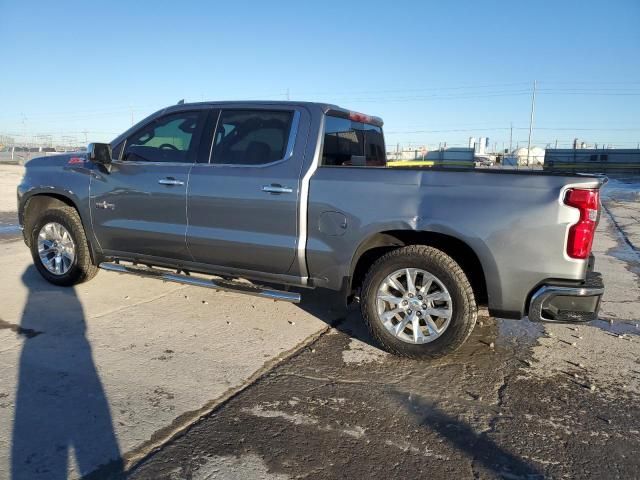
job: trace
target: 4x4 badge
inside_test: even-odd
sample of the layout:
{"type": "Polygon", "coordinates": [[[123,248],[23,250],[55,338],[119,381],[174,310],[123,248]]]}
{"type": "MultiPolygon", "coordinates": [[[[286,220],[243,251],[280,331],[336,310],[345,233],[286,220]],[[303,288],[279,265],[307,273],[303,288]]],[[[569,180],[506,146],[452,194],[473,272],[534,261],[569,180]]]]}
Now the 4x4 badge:
{"type": "Polygon", "coordinates": [[[113,210],[115,209],[115,205],[111,203],[108,203],[105,201],[101,202],[97,202],[96,205],[97,208],[105,209],[109,209],[113,210]]]}

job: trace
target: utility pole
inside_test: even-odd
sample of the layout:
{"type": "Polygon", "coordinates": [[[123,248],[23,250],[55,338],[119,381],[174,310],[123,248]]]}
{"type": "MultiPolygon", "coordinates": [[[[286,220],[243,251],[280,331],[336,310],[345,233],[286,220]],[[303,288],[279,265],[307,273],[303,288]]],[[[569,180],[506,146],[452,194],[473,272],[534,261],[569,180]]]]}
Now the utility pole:
{"type": "Polygon", "coordinates": [[[559,148],[558,147],[558,141],[556,138],[555,143],[555,149],[559,148]]]}
{"type": "Polygon", "coordinates": [[[21,113],[22,120],[23,134],[23,144],[26,145],[27,145],[27,137],[26,122],[27,118],[24,113],[21,113]]]}
{"type": "Polygon", "coordinates": [[[533,83],[532,99],[530,119],[529,132],[528,138],[527,157],[527,165],[529,168],[530,162],[530,157],[531,141],[533,125],[534,120],[535,108],[535,100],[536,94],[537,82],[535,79],[533,83]]]}
{"type": "Polygon", "coordinates": [[[290,93],[289,88],[287,88],[286,93],[286,100],[289,101],[290,99],[290,93]]]}
{"type": "Polygon", "coordinates": [[[513,128],[513,122],[511,122],[510,127],[510,133],[509,150],[510,155],[513,151],[512,146],[513,128]]]}

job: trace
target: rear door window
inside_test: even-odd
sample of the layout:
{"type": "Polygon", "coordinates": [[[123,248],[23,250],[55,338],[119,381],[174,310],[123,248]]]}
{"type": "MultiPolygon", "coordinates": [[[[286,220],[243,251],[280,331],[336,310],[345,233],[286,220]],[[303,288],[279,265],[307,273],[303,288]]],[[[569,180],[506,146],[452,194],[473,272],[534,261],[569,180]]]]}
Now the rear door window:
{"type": "Polygon", "coordinates": [[[157,119],[143,127],[127,139],[122,157],[122,161],[137,161],[177,163],[189,163],[193,162],[192,153],[197,146],[196,133],[200,123],[201,112],[191,111],[166,115],[157,119]]]}
{"type": "Polygon", "coordinates": [[[348,119],[328,115],[325,119],[325,130],[323,147],[322,164],[328,166],[386,166],[386,155],[383,135],[381,127],[374,125],[357,122],[348,119]]]}
{"type": "Polygon", "coordinates": [[[216,164],[239,165],[256,165],[267,164],[284,158],[289,138],[293,113],[292,111],[243,110],[222,110],[215,134],[211,163],[216,164]]]}

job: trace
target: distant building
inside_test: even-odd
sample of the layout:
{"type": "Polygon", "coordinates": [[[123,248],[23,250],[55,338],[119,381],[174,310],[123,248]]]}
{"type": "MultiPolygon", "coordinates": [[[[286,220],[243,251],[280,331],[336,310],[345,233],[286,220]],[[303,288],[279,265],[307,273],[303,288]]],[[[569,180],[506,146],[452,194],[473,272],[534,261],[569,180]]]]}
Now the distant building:
{"type": "Polygon", "coordinates": [[[547,149],[545,153],[544,168],[550,170],[604,172],[640,172],[640,149],[547,149]]]}
{"type": "Polygon", "coordinates": [[[485,156],[489,154],[489,137],[479,137],[477,140],[474,136],[469,138],[469,143],[468,147],[474,150],[475,155],[480,157],[485,156]]]}
{"type": "Polygon", "coordinates": [[[531,149],[528,156],[528,150],[526,147],[522,147],[515,150],[510,154],[504,156],[502,161],[503,165],[520,166],[527,166],[527,161],[529,166],[536,166],[543,165],[545,160],[545,150],[542,148],[533,146],[531,149]]]}
{"type": "Polygon", "coordinates": [[[391,151],[387,152],[387,159],[391,161],[410,160],[420,160],[424,158],[422,157],[428,153],[428,147],[422,146],[423,147],[409,148],[404,148],[400,150],[391,151]]]}
{"type": "Polygon", "coordinates": [[[13,137],[8,136],[4,135],[0,135],[0,147],[4,147],[15,144],[15,141],[13,137]]]}
{"type": "Polygon", "coordinates": [[[464,168],[474,168],[474,148],[454,147],[452,148],[443,148],[426,151],[427,149],[403,150],[401,155],[396,154],[396,152],[389,152],[387,156],[389,166],[433,166],[440,167],[442,166],[464,168]]]}

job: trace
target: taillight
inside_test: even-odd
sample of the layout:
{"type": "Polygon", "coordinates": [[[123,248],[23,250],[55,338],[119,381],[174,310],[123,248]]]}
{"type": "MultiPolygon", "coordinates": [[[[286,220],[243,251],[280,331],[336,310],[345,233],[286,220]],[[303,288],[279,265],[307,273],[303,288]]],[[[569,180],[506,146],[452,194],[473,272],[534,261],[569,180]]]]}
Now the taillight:
{"type": "Polygon", "coordinates": [[[596,227],[596,223],[598,218],[599,198],[599,194],[598,190],[579,189],[569,189],[566,194],[564,201],[565,204],[572,207],[578,208],[580,212],[580,218],[578,222],[569,228],[569,232],[567,246],[567,253],[569,257],[577,259],[586,259],[590,254],[596,227]]]}
{"type": "Polygon", "coordinates": [[[370,116],[360,113],[351,111],[350,113],[349,111],[349,118],[351,121],[365,123],[369,123],[373,120],[370,116]]]}

